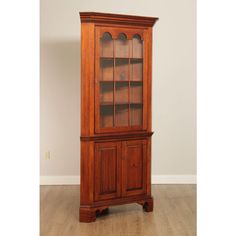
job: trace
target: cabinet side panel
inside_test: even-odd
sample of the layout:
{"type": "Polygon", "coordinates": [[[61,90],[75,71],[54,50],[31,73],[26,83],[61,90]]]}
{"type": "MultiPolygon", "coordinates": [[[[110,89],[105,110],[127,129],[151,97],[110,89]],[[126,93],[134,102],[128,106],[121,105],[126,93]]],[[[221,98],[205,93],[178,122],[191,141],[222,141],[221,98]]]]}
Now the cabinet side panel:
{"type": "Polygon", "coordinates": [[[94,133],[94,24],[90,23],[82,23],[81,28],[81,136],[90,135],[94,133]]]}
{"type": "Polygon", "coordinates": [[[152,131],[152,29],[150,26],[147,31],[147,48],[146,52],[148,53],[148,64],[147,62],[148,67],[147,76],[148,74],[147,87],[147,92],[148,90],[147,97],[147,105],[148,103],[147,110],[147,131],[152,131]]]}
{"type": "Polygon", "coordinates": [[[80,205],[87,205],[92,204],[93,200],[94,179],[94,142],[90,141],[90,142],[85,141],[81,141],[81,172],[80,197],[80,205]]]}
{"type": "Polygon", "coordinates": [[[150,196],[151,196],[151,138],[150,136],[147,140],[147,177],[146,175],[147,181],[146,179],[147,185],[147,195],[150,196]]]}

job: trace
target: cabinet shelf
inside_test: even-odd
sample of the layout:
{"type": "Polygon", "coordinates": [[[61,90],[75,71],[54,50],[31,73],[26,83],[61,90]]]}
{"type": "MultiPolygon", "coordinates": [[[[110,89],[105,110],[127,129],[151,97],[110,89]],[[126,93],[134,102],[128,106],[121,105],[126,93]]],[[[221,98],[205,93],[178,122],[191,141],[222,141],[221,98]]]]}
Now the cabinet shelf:
{"type": "Polygon", "coordinates": [[[128,59],[140,61],[143,61],[143,58],[133,57],[108,57],[100,56],[100,59],[104,60],[108,60],[121,59],[128,60],[128,59]]]}
{"type": "Polygon", "coordinates": [[[139,80],[130,80],[131,83],[136,83],[134,84],[139,83],[143,83],[143,81],[139,80]]]}
{"type": "Polygon", "coordinates": [[[102,102],[101,101],[100,106],[113,106],[115,104],[112,102],[102,102]]]}
{"type": "Polygon", "coordinates": [[[117,102],[115,104],[112,102],[104,102],[100,103],[100,106],[115,106],[113,105],[118,106],[126,105],[135,106],[142,106],[143,104],[143,103],[129,102],[131,103],[126,102],[122,103],[124,102],[121,103],[117,102]]]}
{"type": "Polygon", "coordinates": [[[115,83],[113,82],[118,83],[129,83],[127,82],[136,83],[143,83],[143,81],[139,80],[101,80],[98,82],[103,83],[115,83]]]}

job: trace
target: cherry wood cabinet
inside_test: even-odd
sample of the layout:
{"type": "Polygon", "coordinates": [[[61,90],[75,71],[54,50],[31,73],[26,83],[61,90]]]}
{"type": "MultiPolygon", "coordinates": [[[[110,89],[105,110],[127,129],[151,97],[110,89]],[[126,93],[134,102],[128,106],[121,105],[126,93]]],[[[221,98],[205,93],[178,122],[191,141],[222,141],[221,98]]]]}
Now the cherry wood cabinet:
{"type": "Polygon", "coordinates": [[[152,27],[158,18],[89,12],[80,12],[81,24],[81,174],[80,197],[80,222],[90,222],[96,220],[96,215],[107,212],[109,206],[120,204],[133,203],[140,203],[146,211],[153,211],[153,200],[151,194],[151,138],[152,134],[151,121],[152,39],[152,27]]]}

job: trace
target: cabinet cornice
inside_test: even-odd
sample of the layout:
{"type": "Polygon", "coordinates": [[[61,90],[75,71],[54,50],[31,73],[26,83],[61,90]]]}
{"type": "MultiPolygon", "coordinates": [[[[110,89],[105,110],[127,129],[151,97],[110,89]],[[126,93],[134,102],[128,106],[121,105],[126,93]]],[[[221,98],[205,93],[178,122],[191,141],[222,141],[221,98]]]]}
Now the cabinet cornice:
{"type": "Polygon", "coordinates": [[[131,15],[115,14],[107,13],[89,12],[80,12],[80,18],[82,23],[86,22],[97,23],[103,23],[116,24],[131,25],[144,26],[148,27],[152,27],[158,19],[159,18],[154,17],[138,16],[131,15]]]}

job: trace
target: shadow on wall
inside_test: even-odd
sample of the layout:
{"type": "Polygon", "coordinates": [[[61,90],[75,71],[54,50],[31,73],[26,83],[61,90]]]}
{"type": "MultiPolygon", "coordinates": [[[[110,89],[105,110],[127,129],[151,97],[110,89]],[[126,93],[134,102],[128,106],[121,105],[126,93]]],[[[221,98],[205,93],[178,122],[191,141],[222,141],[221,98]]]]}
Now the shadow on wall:
{"type": "Polygon", "coordinates": [[[80,44],[79,40],[73,41],[51,41],[42,40],[40,47],[40,122],[41,136],[40,140],[41,160],[41,175],[79,175],[79,163],[80,149],[79,145],[80,137],[80,44]],[[47,151],[51,151],[51,161],[46,161],[42,158],[47,151]]]}

